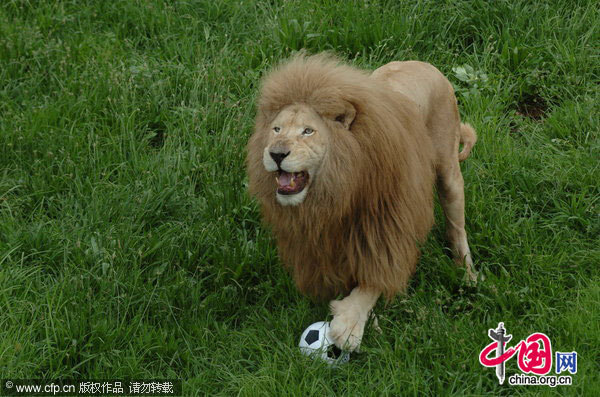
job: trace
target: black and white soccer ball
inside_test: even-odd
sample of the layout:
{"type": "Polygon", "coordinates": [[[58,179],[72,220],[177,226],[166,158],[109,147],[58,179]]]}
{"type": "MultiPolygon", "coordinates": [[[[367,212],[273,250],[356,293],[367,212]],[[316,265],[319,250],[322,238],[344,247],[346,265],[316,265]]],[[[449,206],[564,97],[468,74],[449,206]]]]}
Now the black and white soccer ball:
{"type": "Polygon", "coordinates": [[[331,365],[337,365],[348,362],[350,355],[348,351],[343,351],[336,347],[329,336],[330,328],[329,323],[321,321],[312,324],[304,330],[300,339],[299,346],[302,353],[313,358],[318,358],[331,365]]]}

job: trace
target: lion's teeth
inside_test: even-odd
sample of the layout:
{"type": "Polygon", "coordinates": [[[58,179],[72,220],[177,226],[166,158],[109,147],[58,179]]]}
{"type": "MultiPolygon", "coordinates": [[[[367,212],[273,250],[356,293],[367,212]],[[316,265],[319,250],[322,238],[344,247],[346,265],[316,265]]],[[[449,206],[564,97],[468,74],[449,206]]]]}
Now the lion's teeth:
{"type": "Polygon", "coordinates": [[[293,174],[290,182],[290,185],[293,189],[295,186],[295,177],[293,174]]]}

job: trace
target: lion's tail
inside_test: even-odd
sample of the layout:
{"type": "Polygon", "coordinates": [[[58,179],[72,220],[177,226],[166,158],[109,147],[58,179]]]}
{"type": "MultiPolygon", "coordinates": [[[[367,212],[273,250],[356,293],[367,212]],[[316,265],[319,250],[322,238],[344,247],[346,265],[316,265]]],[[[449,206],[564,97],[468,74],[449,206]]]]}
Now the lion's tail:
{"type": "Polygon", "coordinates": [[[461,162],[467,159],[471,151],[477,140],[477,135],[474,129],[470,124],[466,123],[461,123],[460,128],[460,142],[463,146],[463,150],[459,153],[458,157],[461,162]]]}

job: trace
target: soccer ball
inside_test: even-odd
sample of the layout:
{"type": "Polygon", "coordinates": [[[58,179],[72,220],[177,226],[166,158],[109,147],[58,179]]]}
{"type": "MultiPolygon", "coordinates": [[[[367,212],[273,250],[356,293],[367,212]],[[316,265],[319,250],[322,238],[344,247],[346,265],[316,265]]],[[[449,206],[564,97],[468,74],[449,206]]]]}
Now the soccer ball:
{"type": "Polygon", "coordinates": [[[321,321],[311,324],[302,334],[299,344],[300,349],[302,353],[313,358],[318,358],[324,361],[330,365],[337,365],[348,362],[350,354],[346,351],[342,351],[334,345],[329,336],[330,327],[328,322],[321,321]]]}

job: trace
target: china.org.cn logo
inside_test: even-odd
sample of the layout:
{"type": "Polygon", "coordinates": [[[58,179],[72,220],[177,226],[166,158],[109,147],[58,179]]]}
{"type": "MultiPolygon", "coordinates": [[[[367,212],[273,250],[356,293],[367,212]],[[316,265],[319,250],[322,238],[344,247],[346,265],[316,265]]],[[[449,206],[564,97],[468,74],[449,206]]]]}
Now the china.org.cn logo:
{"type": "Polygon", "coordinates": [[[507,348],[507,344],[511,341],[513,335],[508,335],[501,321],[496,329],[489,329],[488,334],[493,341],[480,352],[479,361],[483,366],[495,368],[497,378],[500,384],[504,383],[506,376],[505,369],[505,363],[518,353],[517,358],[518,367],[522,373],[509,376],[508,381],[510,385],[546,385],[552,387],[572,384],[572,377],[568,375],[559,376],[553,375],[548,375],[552,368],[553,361],[555,357],[555,371],[557,375],[567,371],[572,375],[577,373],[577,355],[576,351],[568,352],[557,352],[553,358],[551,341],[544,333],[534,333],[512,347],[507,348]]]}

